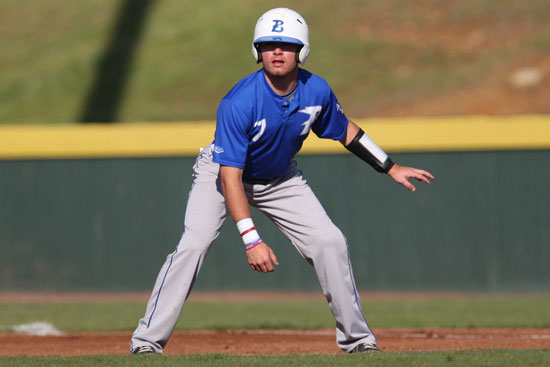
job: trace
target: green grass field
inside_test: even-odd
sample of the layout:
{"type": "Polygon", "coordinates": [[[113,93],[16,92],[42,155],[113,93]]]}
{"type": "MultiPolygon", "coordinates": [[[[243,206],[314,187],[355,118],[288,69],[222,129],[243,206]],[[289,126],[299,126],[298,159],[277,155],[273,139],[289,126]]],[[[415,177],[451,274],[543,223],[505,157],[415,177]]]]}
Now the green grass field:
{"type": "MultiPolygon", "coordinates": [[[[550,296],[542,295],[516,296],[494,295],[459,296],[409,297],[381,300],[369,300],[367,295],[363,302],[364,311],[370,324],[376,328],[411,328],[434,327],[457,328],[469,327],[476,328],[486,327],[503,328],[525,327],[534,328],[550,328],[550,296]]],[[[314,301],[300,300],[293,302],[278,300],[247,302],[215,302],[195,301],[191,300],[186,305],[178,326],[177,330],[266,329],[279,329],[330,328],[334,327],[334,322],[328,306],[324,301],[314,301]]],[[[10,326],[37,321],[48,321],[64,332],[130,331],[134,329],[137,321],[146,310],[143,302],[78,302],[74,303],[0,303],[0,327],[5,331],[10,331],[10,326]]]]}
{"type": "MultiPolygon", "coordinates": [[[[396,352],[371,355],[319,355],[245,356],[218,354],[206,355],[158,356],[87,356],[75,357],[43,356],[0,357],[0,366],[104,366],[140,365],[249,366],[260,364],[267,366],[356,366],[366,364],[372,366],[550,366],[550,349],[536,350],[504,350],[494,349],[481,351],[396,352]]],[[[368,293],[364,298],[364,310],[372,328],[464,328],[513,328],[517,327],[540,328],[550,328],[550,295],[444,295],[428,297],[405,296],[386,299],[368,299],[368,293]]],[[[272,300],[249,302],[223,302],[195,301],[191,299],[185,308],[177,330],[285,328],[303,329],[331,328],[335,325],[325,301],[305,300],[288,301],[272,300]]],[[[54,303],[5,303],[0,304],[0,324],[4,332],[10,332],[12,325],[46,320],[65,332],[89,331],[94,332],[131,331],[144,311],[144,302],[76,302],[54,303]]]]}
{"type": "Polygon", "coordinates": [[[263,366],[310,367],[327,366],[342,367],[365,366],[382,366],[386,367],[409,366],[437,367],[442,366],[469,366],[528,367],[526,366],[541,367],[550,366],[550,350],[530,350],[526,351],[516,350],[457,351],[453,352],[410,352],[373,354],[365,355],[340,355],[336,356],[316,355],[307,356],[303,355],[268,356],[263,355],[249,356],[241,356],[217,354],[211,355],[153,356],[102,356],[70,357],[65,358],[57,357],[5,357],[0,360],[3,366],[26,366],[30,367],[41,366],[77,366],[81,367],[104,366],[161,366],[165,367],[176,366],[202,366],[206,367],[219,366],[263,366]]]}

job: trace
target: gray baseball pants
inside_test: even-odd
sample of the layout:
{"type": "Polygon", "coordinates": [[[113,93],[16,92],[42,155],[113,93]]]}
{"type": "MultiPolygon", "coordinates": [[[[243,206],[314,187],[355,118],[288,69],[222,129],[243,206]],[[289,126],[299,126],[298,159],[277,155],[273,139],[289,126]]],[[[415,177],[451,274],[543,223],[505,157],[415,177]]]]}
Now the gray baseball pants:
{"type": "MultiPolygon", "coordinates": [[[[245,191],[250,204],[265,214],[283,233],[301,254],[314,268],[322,289],[336,321],[336,342],[342,350],[349,351],[361,343],[376,344],[376,340],[362,313],[361,302],[355,286],[346,239],[340,230],[333,224],[319,201],[293,162],[286,177],[264,184],[245,184],[245,191]]],[[[185,217],[185,229],[176,250],[168,256],[159,273],[146,309],[145,316],[140,320],[131,340],[131,349],[143,346],[152,346],[157,353],[161,353],[178,321],[184,304],[191,291],[200,269],[228,214],[219,178],[219,165],[212,161],[211,147],[201,151],[194,167],[194,180],[189,195],[185,217]]],[[[236,251],[244,251],[243,244],[236,244],[236,251]]]]}

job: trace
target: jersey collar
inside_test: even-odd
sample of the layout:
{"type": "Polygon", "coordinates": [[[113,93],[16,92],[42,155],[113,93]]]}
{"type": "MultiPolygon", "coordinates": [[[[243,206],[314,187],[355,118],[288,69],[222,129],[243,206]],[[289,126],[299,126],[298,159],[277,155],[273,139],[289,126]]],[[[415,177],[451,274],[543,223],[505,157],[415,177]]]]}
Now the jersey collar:
{"type": "Polygon", "coordinates": [[[266,77],[265,72],[262,68],[261,73],[261,75],[266,89],[267,89],[271,96],[272,96],[279,100],[287,100],[290,95],[294,94],[294,98],[296,98],[297,91],[300,80],[299,74],[301,69],[299,69],[298,76],[295,88],[288,94],[284,96],[282,96],[276,93],[269,84],[266,77]]]}

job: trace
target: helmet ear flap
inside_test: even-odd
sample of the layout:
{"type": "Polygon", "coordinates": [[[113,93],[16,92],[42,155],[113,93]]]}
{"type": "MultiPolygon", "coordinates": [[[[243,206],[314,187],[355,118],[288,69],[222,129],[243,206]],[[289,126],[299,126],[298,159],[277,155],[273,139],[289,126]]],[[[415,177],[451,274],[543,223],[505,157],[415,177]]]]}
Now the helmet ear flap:
{"type": "Polygon", "coordinates": [[[309,45],[303,45],[299,51],[296,55],[297,59],[297,61],[303,65],[304,65],[309,55],[310,49],[309,45]]]}
{"type": "Polygon", "coordinates": [[[252,46],[252,53],[256,63],[260,63],[262,60],[260,45],[257,43],[253,43],[252,46]]]}
{"type": "Polygon", "coordinates": [[[295,58],[297,63],[301,63],[301,52],[303,48],[303,45],[301,45],[297,51],[296,54],[295,58]]]}

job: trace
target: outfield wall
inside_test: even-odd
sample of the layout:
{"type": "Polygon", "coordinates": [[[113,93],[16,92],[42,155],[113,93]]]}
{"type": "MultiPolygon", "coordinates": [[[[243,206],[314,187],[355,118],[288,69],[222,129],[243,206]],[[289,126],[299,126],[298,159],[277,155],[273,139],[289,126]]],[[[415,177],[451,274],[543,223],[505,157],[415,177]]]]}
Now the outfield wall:
{"type": "MultiPolygon", "coordinates": [[[[305,175],[335,222],[347,235],[358,288],[366,290],[437,290],[550,291],[550,169],[550,118],[543,116],[522,116],[510,118],[472,118],[364,120],[359,123],[399,163],[429,169],[437,178],[431,186],[419,185],[416,193],[410,193],[384,176],[377,173],[333,142],[309,138],[298,161],[305,175]]],[[[0,126],[0,290],[95,290],[118,291],[149,290],[167,254],[174,249],[181,233],[187,195],[191,182],[191,170],[198,148],[210,141],[213,131],[213,122],[200,123],[34,126],[0,126]]],[[[206,262],[197,284],[197,289],[257,289],[314,290],[318,287],[313,271],[271,223],[255,211],[255,221],[264,238],[275,250],[282,265],[271,275],[250,272],[239,237],[231,221],[226,223],[206,262]]]]}

